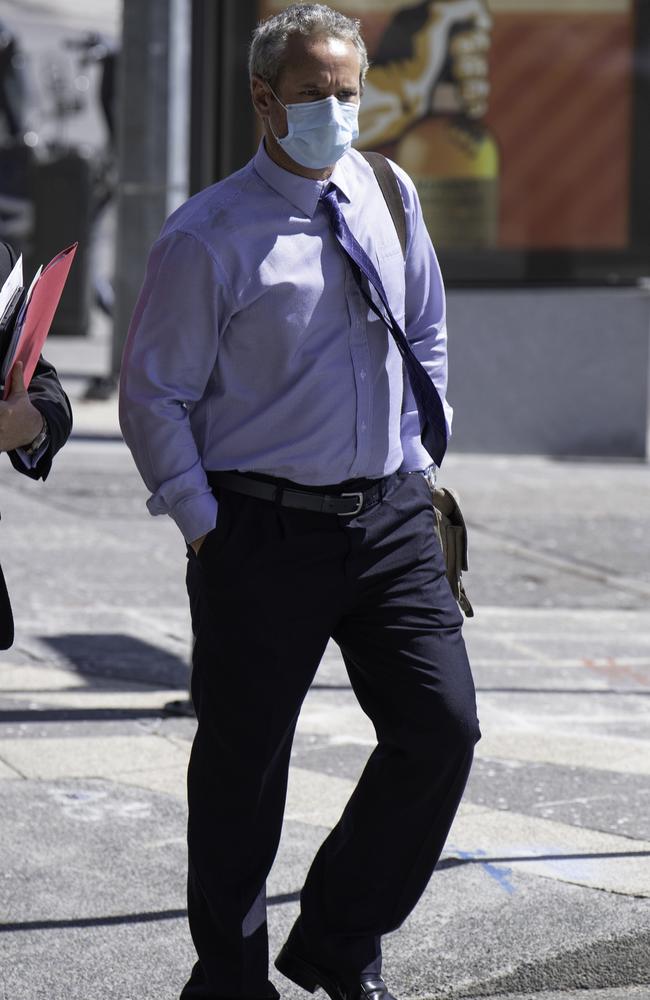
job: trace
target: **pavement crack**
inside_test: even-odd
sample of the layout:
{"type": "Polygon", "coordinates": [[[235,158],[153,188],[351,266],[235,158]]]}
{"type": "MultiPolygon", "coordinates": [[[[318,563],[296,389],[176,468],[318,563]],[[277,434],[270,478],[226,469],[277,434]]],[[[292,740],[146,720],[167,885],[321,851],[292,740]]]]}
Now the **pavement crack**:
{"type": "Polygon", "coordinates": [[[14,764],[7,761],[4,757],[0,756],[0,763],[9,770],[13,772],[22,780],[28,780],[28,774],[23,772],[14,764]]]}

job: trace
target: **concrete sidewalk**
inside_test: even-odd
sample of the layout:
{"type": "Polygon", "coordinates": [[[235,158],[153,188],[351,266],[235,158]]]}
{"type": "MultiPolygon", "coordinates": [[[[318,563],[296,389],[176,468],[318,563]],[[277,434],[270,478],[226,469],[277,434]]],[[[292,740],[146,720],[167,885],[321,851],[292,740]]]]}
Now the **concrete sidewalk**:
{"type": "MultiPolygon", "coordinates": [[[[385,944],[385,974],[397,997],[624,1000],[650,997],[650,726],[647,710],[650,687],[650,487],[648,466],[449,455],[443,479],[460,490],[472,532],[468,589],[478,614],[466,625],[484,735],[469,786],[439,869],[410,919],[385,944]]],[[[48,355],[57,365],[75,402],[76,437],[61,454],[47,484],[34,484],[5,469],[1,526],[3,562],[16,613],[17,643],[0,661],[0,795],[4,865],[0,896],[0,995],[13,1000],[173,1000],[194,959],[185,919],[184,777],[194,721],[163,716],[164,702],[184,695],[191,638],[183,584],[184,544],[171,522],[145,514],[145,493],[117,430],[115,403],[83,403],[85,378],[101,372],[102,338],[74,345],[53,340],[48,355]]],[[[274,956],[297,912],[299,888],[317,847],[336,820],[373,745],[373,730],[355,702],[336,647],[329,648],[304,706],[294,747],[287,812],[280,851],[268,885],[271,952],[274,956]]],[[[273,971],[282,996],[295,1000],[306,995],[273,971]]]]}

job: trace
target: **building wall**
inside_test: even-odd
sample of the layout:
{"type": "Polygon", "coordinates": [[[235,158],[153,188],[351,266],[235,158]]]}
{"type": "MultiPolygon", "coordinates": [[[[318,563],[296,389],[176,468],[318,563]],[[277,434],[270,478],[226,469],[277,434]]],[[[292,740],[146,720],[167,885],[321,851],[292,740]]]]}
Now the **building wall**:
{"type": "Polygon", "coordinates": [[[455,408],[453,450],[504,453],[537,453],[554,455],[648,457],[650,354],[650,294],[638,289],[508,289],[504,290],[451,290],[448,295],[450,373],[449,398],[455,408]]]}

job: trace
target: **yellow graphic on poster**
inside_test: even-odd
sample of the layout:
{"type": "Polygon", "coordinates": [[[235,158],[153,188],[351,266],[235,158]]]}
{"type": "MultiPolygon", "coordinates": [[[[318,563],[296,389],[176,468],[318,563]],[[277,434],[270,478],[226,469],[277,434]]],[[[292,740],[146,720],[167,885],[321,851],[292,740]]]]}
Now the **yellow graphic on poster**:
{"type": "Polygon", "coordinates": [[[389,143],[396,144],[392,154],[414,180],[418,191],[425,220],[439,247],[482,247],[495,245],[498,238],[498,184],[499,162],[497,143],[483,123],[489,99],[488,58],[492,20],[484,0],[449,0],[445,2],[426,2],[398,10],[387,24],[369,70],[360,113],[359,149],[383,148],[389,143]]]}
{"type": "MultiPolygon", "coordinates": [[[[429,0],[409,4],[401,0],[349,0],[335,5],[342,13],[360,18],[371,61],[360,111],[359,149],[377,149],[400,163],[416,183],[429,231],[436,246],[443,248],[566,249],[617,248],[627,246],[634,6],[632,0],[429,0]]],[[[269,0],[259,5],[261,17],[289,5],[269,0]]]]}

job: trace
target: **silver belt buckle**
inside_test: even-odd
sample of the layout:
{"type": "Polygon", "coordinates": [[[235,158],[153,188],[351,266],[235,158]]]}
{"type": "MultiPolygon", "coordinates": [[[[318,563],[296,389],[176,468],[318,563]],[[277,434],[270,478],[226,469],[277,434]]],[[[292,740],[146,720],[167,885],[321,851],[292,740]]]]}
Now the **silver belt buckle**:
{"type": "Polygon", "coordinates": [[[346,497],[357,497],[357,506],[352,512],[338,513],[338,516],[355,516],[362,511],[364,499],[364,494],[361,492],[356,492],[352,493],[344,493],[340,494],[341,498],[346,497]]]}

